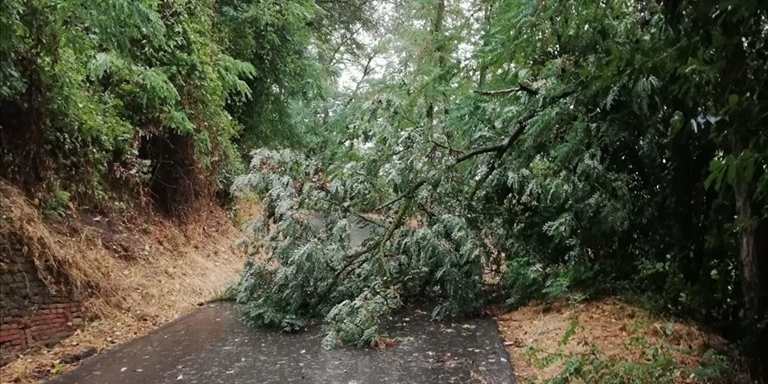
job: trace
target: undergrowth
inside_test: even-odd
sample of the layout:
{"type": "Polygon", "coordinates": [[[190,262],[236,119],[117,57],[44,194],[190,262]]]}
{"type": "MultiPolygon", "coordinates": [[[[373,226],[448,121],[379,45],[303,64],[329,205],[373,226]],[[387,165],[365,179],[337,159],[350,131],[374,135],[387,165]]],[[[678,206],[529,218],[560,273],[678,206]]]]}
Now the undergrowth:
{"type": "Polygon", "coordinates": [[[535,346],[527,346],[523,355],[533,367],[541,370],[554,366],[562,367],[549,377],[540,378],[535,381],[550,384],[581,383],[630,384],[643,384],[660,383],[669,384],[692,383],[721,383],[732,382],[734,370],[731,358],[710,348],[702,356],[692,356],[690,352],[665,342],[667,338],[672,336],[673,331],[671,327],[667,327],[663,330],[660,338],[653,338],[643,333],[646,327],[641,323],[636,323],[618,352],[606,353],[595,343],[583,338],[574,346],[574,337],[579,331],[579,320],[572,320],[554,351],[546,351],[535,346]]]}

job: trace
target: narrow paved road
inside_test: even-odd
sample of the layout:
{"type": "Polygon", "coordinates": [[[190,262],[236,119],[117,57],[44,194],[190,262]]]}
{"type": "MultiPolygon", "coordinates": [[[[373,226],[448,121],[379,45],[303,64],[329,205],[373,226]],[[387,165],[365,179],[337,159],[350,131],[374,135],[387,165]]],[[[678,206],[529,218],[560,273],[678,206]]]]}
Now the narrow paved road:
{"type": "MultiPolygon", "coordinates": [[[[498,335],[495,321],[489,318],[450,323],[432,323],[424,312],[409,310],[408,315],[391,319],[387,325],[389,334],[398,340],[394,347],[376,351],[355,349],[324,350],[321,346],[321,330],[317,327],[301,333],[291,334],[243,326],[238,307],[227,302],[209,305],[164,326],[147,335],[84,362],[80,368],[49,380],[49,384],[174,384],[243,383],[268,384],[276,383],[339,384],[442,384],[447,383],[502,384],[513,383],[513,376],[506,352],[498,335]]],[[[352,235],[353,245],[359,245],[372,231],[357,223],[352,235]]],[[[312,220],[317,226],[323,223],[318,217],[312,220]]]]}
{"type": "Polygon", "coordinates": [[[80,368],[50,380],[48,384],[108,384],[253,383],[265,384],[290,383],[357,384],[448,383],[513,383],[512,374],[505,350],[498,337],[495,323],[491,318],[452,323],[431,323],[425,314],[414,312],[412,316],[392,321],[391,334],[399,340],[394,347],[376,351],[348,349],[324,350],[321,346],[320,329],[290,335],[261,329],[244,327],[238,316],[238,309],[232,304],[212,304],[140,338],[84,362],[80,368]]]}

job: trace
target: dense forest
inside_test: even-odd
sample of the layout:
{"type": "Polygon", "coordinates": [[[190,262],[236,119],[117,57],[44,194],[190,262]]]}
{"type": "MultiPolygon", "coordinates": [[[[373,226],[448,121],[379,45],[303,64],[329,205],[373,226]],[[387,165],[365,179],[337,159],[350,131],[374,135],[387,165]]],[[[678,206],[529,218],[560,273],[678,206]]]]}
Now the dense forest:
{"type": "Polygon", "coordinates": [[[179,220],[193,213],[197,202],[215,199],[224,206],[241,193],[260,193],[270,213],[247,226],[255,235],[249,251],[271,255],[267,261],[250,260],[232,294],[244,307],[248,323],[298,329],[308,320],[321,319],[327,332],[326,345],[368,345],[377,339],[379,320],[407,304],[429,302],[435,318],[476,315],[493,302],[513,307],[534,299],[566,298],[577,301],[604,295],[622,296],[667,314],[695,321],[726,336],[742,354],[755,382],[768,382],[768,131],[763,125],[768,117],[768,4],[760,0],[469,0],[102,0],[4,0],[0,5],[0,176],[36,198],[45,214],[55,217],[70,206],[98,210],[147,205],[179,220]],[[350,246],[351,219],[370,222],[374,236],[359,247],[350,246]],[[326,228],[317,231],[306,218],[313,213],[326,217],[326,228]]]}

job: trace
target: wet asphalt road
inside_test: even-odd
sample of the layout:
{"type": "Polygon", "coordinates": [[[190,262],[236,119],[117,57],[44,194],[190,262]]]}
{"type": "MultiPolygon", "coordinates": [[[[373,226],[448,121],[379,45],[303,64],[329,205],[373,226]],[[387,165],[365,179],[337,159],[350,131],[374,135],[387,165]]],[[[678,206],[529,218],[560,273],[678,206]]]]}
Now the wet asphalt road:
{"type": "MultiPolygon", "coordinates": [[[[322,336],[319,327],[293,334],[245,326],[241,321],[238,307],[230,303],[216,303],[207,306],[161,327],[147,335],[85,361],[78,369],[51,379],[47,384],[178,384],[239,383],[376,384],[441,384],[446,383],[505,384],[514,382],[508,356],[498,335],[495,321],[489,318],[469,320],[461,322],[431,322],[425,313],[413,309],[406,315],[391,319],[386,325],[389,336],[396,337],[396,346],[380,350],[342,349],[326,350],[321,347],[322,336]]],[[[358,245],[372,232],[357,222],[352,235],[352,244],[358,245]]],[[[315,217],[313,225],[321,225],[321,221],[315,217]]]]}
{"type": "Polygon", "coordinates": [[[85,361],[80,368],[49,380],[49,384],[110,384],[145,383],[149,384],[258,383],[321,383],[325,384],[444,383],[513,383],[512,374],[507,355],[498,336],[495,322],[491,319],[479,319],[453,323],[438,323],[429,321],[426,314],[414,311],[412,316],[393,320],[389,328],[397,341],[396,346],[380,350],[340,349],[326,350],[321,347],[321,336],[319,328],[296,334],[288,334],[243,326],[236,305],[226,303],[209,305],[189,315],[160,328],[146,336],[120,346],[115,349],[85,361]]]}

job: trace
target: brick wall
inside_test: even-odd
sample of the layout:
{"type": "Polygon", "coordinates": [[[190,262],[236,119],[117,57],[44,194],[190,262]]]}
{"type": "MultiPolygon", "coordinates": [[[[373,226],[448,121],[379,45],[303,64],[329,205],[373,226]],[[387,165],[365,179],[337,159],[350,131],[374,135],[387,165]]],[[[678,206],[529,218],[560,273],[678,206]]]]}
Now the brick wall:
{"type": "Polygon", "coordinates": [[[82,324],[81,309],[79,303],[73,302],[67,293],[52,293],[38,275],[32,260],[23,252],[4,252],[10,249],[5,248],[0,256],[0,366],[13,360],[18,353],[28,348],[44,345],[50,346],[70,335],[82,324]]]}

